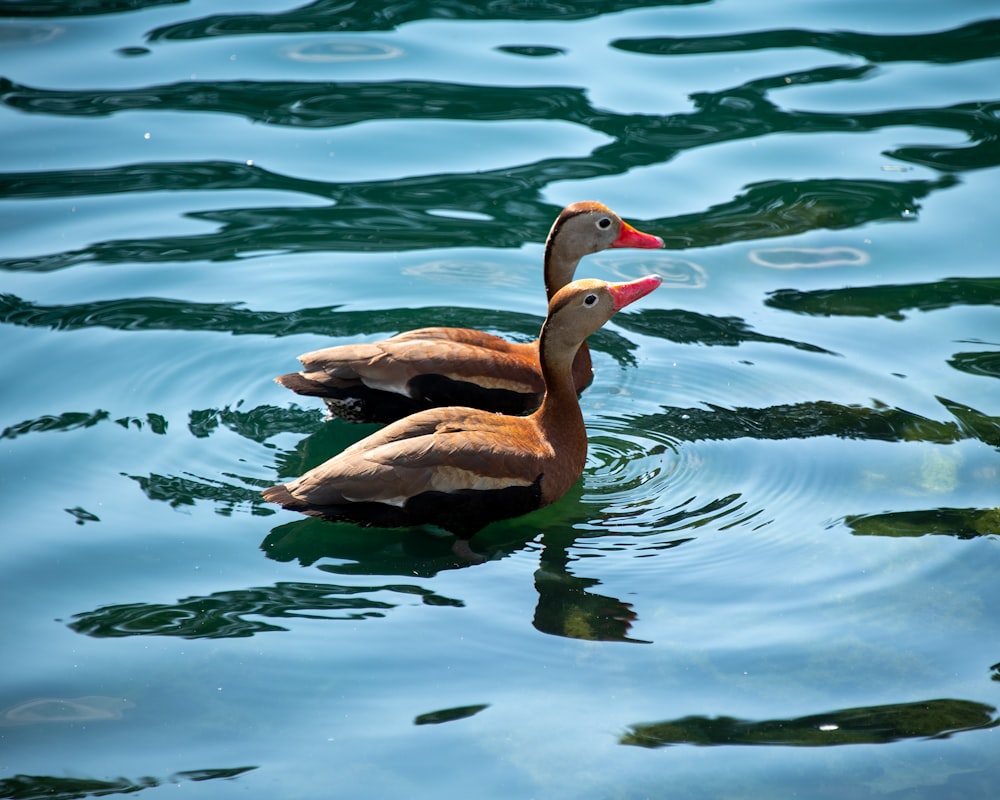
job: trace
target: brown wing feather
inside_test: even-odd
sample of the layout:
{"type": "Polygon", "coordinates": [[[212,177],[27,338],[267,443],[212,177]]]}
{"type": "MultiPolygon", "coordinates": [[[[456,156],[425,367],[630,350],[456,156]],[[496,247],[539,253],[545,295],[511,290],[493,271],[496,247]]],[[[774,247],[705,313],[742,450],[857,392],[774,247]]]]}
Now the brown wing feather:
{"type": "Polygon", "coordinates": [[[309,373],[318,372],[325,372],[332,376],[344,379],[356,379],[360,377],[357,371],[358,367],[362,367],[373,359],[378,358],[382,353],[378,343],[360,343],[335,346],[321,349],[302,354],[298,358],[303,366],[303,372],[309,373]]]}
{"type": "Polygon", "coordinates": [[[329,376],[333,385],[342,387],[345,381],[359,381],[370,388],[410,395],[408,383],[418,375],[440,375],[456,380],[471,381],[487,388],[500,388],[522,393],[540,393],[545,390],[538,365],[537,343],[507,343],[497,337],[489,337],[507,345],[504,352],[472,343],[443,338],[431,339],[403,335],[381,342],[328,348],[301,355],[303,374],[311,384],[323,384],[325,375],[329,376]]]}
{"type": "Polygon", "coordinates": [[[384,341],[404,341],[413,340],[436,341],[450,341],[485,348],[499,352],[512,352],[518,349],[518,343],[511,342],[501,337],[474,329],[445,327],[428,327],[403,332],[384,341]]]}
{"type": "Polygon", "coordinates": [[[425,491],[454,491],[462,489],[488,489],[530,485],[544,469],[551,452],[529,429],[534,423],[526,418],[509,418],[469,409],[446,409],[443,415],[437,410],[420,413],[391,425],[356,444],[287,485],[288,492],[298,500],[315,505],[333,505],[346,502],[382,502],[398,504],[425,491]]]}

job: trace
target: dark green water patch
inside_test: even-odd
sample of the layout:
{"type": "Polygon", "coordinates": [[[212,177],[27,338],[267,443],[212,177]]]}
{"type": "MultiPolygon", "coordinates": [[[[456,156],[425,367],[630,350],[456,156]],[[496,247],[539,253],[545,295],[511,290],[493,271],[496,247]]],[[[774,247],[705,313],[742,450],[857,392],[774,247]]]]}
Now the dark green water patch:
{"type": "Polygon", "coordinates": [[[216,512],[224,516],[230,516],[234,511],[246,507],[253,516],[269,516],[276,513],[274,507],[266,504],[260,495],[260,490],[269,484],[224,472],[222,477],[253,485],[252,489],[218,478],[205,478],[190,473],[183,475],[167,475],[152,473],[147,476],[122,474],[135,481],[150,500],[168,503],[174,509],[195,505],[197,501],[209,501],[214,503],[216,512]]]}
{"type": "Polygon", "coordinates": [[[916,738],[946,738],[958,732],[993,728],[1000,723],[992,706],[966,700],[940,699],[922,702],[851,708],[797,718],[754,721],[725,717],[692,716],[665,722],[635,724],[620,740],[622,744],[651,748],[680,744],[707,746],[718,745],[737,745],[815,747],[855,744],[881,744],[916,738]]]}
{"type": "Polygon", "coordinates": [[[371,595],[387,592],[419,599],[427,605],[462,606],[462,601],[441,597],[426,589],[414,585],[344,586],[316,583],[282,582],[271,586],[225,591],[183,599],[174,604],[140,603],[114,605],[75,615],[68,626],[76,632],[99,638],[137,636],[173,636],[188,639],[219,638],[244,638],[260,633],[288,630],[281,625],[267,620],[302,618],[307,619],[356,621],[374,617],[383,617],[398,604],[374,599],[371,595]]]}
{"type": "Polygon", "coordinates": [[[60,431],[66,431],[92,427],[103,421],[110,419],[110,412],[98,409],[93,412],[69,412],[53,415],[46,415],[7,426],[0,434],[0,438],[11,439],[33,432],[60,431]]]}
{"type": "Polygon", "coordinates": [[[536,45],[506,45],[495,48],[499,51],[510,54],[531,57],[546,57],[566,54],[564,49],[556,47],[536,45]]]}
{"type": "MultiPolygon", "coordinates": [[[[512,169],[499,174],[435,176],[404,181],[322,187],[288,180],[290,188],[335,197],[337,204],[324,207],[257,207],[188,212],[187,217],[217,224],[217,231],[195,235],[105,240],[80,249],[0,259],[0,270],[48,272],[84,264],[165,263],[193,261],[230,262],[265,252],[386,252],[451,247],[518,248],[529,242],[542,243],[559,208],[531,200],[531,190],[518,201],[514,197],[543,174],[555,181],[581,179],[580,161],[564,160],[557,164],[532,164],[533,177],[522,182],[512,169]],[[482,211],[488,219],[458,219],[428,212],[463,205],[468,200],[466,211],[482,211]],[[388,208],[379,198],[386,193],[393,195],[394,205],[388,208]],[[518,203],[517,225],[509,224],[518,203]],[[438,197],[443,193],[451,196],[445,203],[438,197]]],[[[919,218],[920,199],[956,183],[946,176],[934,181],[845,180],[770,181],[754,184],[732,200],[695,213],[650,220],[632,220],[638,227],[662,236],[668,248],[677,250],[792,235],[818,229],[845,229],[877,222],[914,222],[919,218]]],[[[20,193],[46,192],[45,179],[9,173],[5,178],[20,193]]],[[[592,176],[620,171],[613,163],[595,172],[593,159],[585,171],[592,176]]],[[[94,191],[101,193],[114,182],[98,175],[94,191]]],[[[233,167],[237,189],[244,183],[243,168],[233,167]]],[[[260,183],[263,188],[283,183],[277,180],[260,183]]],[[[63,175],[58,180],[74,181],[73,175],[63,175]]],[[[163,188],[173,190],[172,178],[163,188]]],[[[151,177],[166,173],[157,168],[151,177]]],[[[143,185],[140,175],[133,185],[143,185]]]]}
{"type": "Polygon", "coordinates": [[[107,779],[18,774],[0,780],[0,797],[9,800],[77,800],[81,798],[104,797],[120,794],[133,795],[144,790],[166,785],[179,786],[187,781],[197,782],[234,779],[257,768],[250,766],[246,767],[215,769],[201,769],[178,772],[164,778],[144,777],[133,779],[123,777],[107,779]]]}
{"type": "Polygon", "coordinates": [[[780,29],[736,33],[717,36],[619,38],[610,45],[624,51],[656,56],[674,56],[748,52],[770,49],[808,48],[821,49],[843,55],[856,56],[875,63],[906,61],[948,64],[997,57],[1000,53],[1000,19],[986,19],[948,30],[922,34],[873,34],[851,31],[833,31],[798,29],[780,29]]]}
{"type": "Polygon", "coordinates": [[[407,529],[368,529],[345,523],[336,523],[314,518],[303,518],[274,527],[260,544],[260,549],[270,559],[281,562],[296,562],[302,566],[309,566],[330,558],[334,563],[320,563],[317,569],[332,575],[399,576],[405,578],[430,578],[444,571],[457,569],[458,563],[451,549],[453,539],[449,536],[435,536],[407,529]]]}
{"type": "Polygon", "coordinates": [[[79,506],[77,507],[63,509],[68,513],[74,517],[76,524],[81,525],[91,522],[99,522],[100,518],[95,514],[79,506]]]}
{"type": "Polygon", "coordinates": [[[673,342],[735,347],[745,343],[753,342],[784,345],[809,352],[837,355],[819,346],[755,332],[743,319],[736,317],[721,317],[680,309],[641,309],[633,313],[616,317],[616,324],[635,333],[662,338],[673,342]]]}
{"type": "Polygon", "coordinates": [[[980,351],[978,352],[968,352],[956,353],[948,362],[952,367],[966,373],[985,377],[1000,378],[1000,351],[980,351]]]}
{"type": "Polygon", "coordinates": [[[188,0],[5,0],[1,10],[3,15],[15,18],[22,17],[83,16],[111,14],[134,11],[163,5],[186,4],[188,0]]]}
{"type": "Polygon", "coordinates": [[[92,427],[104,421],[113,421],[121,427],[128,429],[142,430],[147,429],[155,434],[162,435],[167,433],[168,421],[159,413],[149,413],[143,418],[126,416],[112,420],[110,412],[105,410],[96,410],[92,412],[66,412],[54,415],[47,415],[23,421],[7,427],[0,434],[0,439],[13,439],[28,433],[58,431],[68,431],[92,427]]]}
{"type": "Polygon", "coordinates": [[[535,575],[535,588],[538,598],[532,621],[533,628],[545,634],[587,641],[608,641],[647,644],[651,642],[631,637],[630,631],[638,616],[631,604],[606,594],[591,591],[601,583],[597,579],[572,574],[568,568],[569,558],[559,558],[567,552],[565,548],[554,555],[552,547],[552,536],[546,535],[546,555],[535,575]]]}
{"type": "Polygon", "coordinates": [[[9,173],[0,175],[0,193],[6,198],[60,198],[157,191],[213,192],[219,190],[251,189],[294,192],[328,199],[334,197],[329,183],[280,175],[255,165],[235,162],[206,160],[198,162],[149,162],[102,168],[9,173]]]}
{"type": "Polygon", "coordinates": [[[438,710],[418,715],[414,720],[415,725],[439,724],[468,718],[475,715],[489,707],[489,704],[478,704],[438,710]]]}
{"type": "Polygon", "coordinates": [[[511,2],[484,3],[473,0],[402,0],[388,4],[375,0],[358,0],[348,3],[337,0],[316,0],[296,8],[271,14],[253,13],[217,14],[158,27],[147,35],[150,40],[172,39],[187,40],[221,36],[302,33],[392,30],[401,25],[421,20],[435,19],[477,21],[500,20],[574,20],[591,18],[603,14],[649,7],[695,5],[709,0],[572,0],[566,1],[546,0],[527,3],[511,2]]]}
{"type": "Polygon", "coordinates": [[[927,283],[893,284],[804,291],[791,289],[783,289],[772,292],[764,302],[767,306],[797,313],[818,316],[847,316],[884,317],[899,321],[906,319],[903,312],[909,310],[930,311],[960,306],[1000,305],[1000,278],[951,278],[927,283]]]}
{"type": "Polygon", "coordinates": [[[844,522],[854,534],[867,536],[914,537],[929,535],[949,535],[963,540],[983,536],[1000,535],[1000,507],[987,509],[965,508],[936,508],[908,511],[901,511],[862,515],[851,515],[844,518],[844,522]]]}
{"type": "Polygon", "coordinates": [[[943,421],[931,419],[900,408],[881,405],[846,405],[828,401],[818,401],[768,406],[763,408],[741,407],[729,408],[706,402],[705,407],[670,408],[663,413],[630,418],[630,425],[636,429],[663,433],[681,441],[716,440],[751,438],[763,440],[808,438],[826,436],[852,439],[949,444],[973,437],[992,445],[1000,434],[1000,418],[991,417],[966,406],[938,398],[957,419],[943,421]]]}
{"type": "Polygon", "coordinates": [[[245,438],[262,443],[281,433],[315,434],[324,425],[323,413],[317,409],[303,409],[296,406],[282,407],[263,405],[244,411],[239,410],[239,406],[231,408],[192,410],[189,415],[188,429],[196,438],[206,438],[211,435],[221,426],[245,438]]]}

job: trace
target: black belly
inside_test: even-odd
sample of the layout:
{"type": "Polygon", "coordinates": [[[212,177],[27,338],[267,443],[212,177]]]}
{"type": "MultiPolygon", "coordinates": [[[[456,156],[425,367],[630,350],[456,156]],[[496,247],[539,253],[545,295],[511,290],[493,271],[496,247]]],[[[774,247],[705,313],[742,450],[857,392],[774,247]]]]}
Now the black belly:
{"type": "Polygon", "coordinates": [[[410,498],[402,507],[375,502],[350,503],[331,506],[310,506],[308,512],[333,521],[350,521],[364,526],[385,527],[402,527],[426,525],[435,525],[451,532],[460,538],[469,539],[482,528],[494,521],[520,516],[542,506],[541,474],[533,483],[527,486],[512,486],[499,489],[485,490],[466,489],[454,492],[428,491],[410,498]]]}

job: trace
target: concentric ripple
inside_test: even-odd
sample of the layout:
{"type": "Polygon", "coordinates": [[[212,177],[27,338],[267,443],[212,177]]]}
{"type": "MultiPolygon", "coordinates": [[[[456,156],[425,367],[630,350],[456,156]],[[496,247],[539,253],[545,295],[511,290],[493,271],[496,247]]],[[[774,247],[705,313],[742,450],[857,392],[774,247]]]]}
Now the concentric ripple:
{"type": "Polygon", "coordinates": [[[702,526],[726,517],[726,524],[736,524],[747,519],[738,492],[709,499],[692,492],[691,483],[703,466],[695,448],[683,447],[678,440],[663,432],[652,430],[639,431],[623,422],[605,418],[591,426],[588,466],[586,473],[584,501],[599,506],[599,515],[582,527],[594,530],[647,534],[666,530],[675,531],[702,526]]]}
{"type": "Polygon", "coordinates": [[[670,413],[631,419],[598,418],[589,422],[589,459],[584,478],[584,502],[595,507],[590,519],[580,529],[627,536],[652,536],[656,541],[633,541],[639,555],[669,547],[689,538],[738,529],[751,532],[767,529],[775,547],[797,533],[778,523],[781,519],[814,517],[816,529],[823,527],[823,510],[813,502],[819,486],[828,484],[837,471],[839,442],[823,440],[806,449],[799,440],[763,440],[750,434],[720,439],[690,437],[684,410],[676,411],[676,421],[670,413]],[[749,462],[758,465],[753,471],[745,468],[749,462]]]}
{"type": "Polygon", "coordinates": [[[594,256],[589,259],[590,266],[601,270],[602,277],[612,280],[629,281],[655,273],[663,279],[663,288],[699,289],[707,286],[708,278],[704,267],[694,261],[673,257],[666,257],[657,252],[655,256],[620,255],[610,256],[594,256]]]}

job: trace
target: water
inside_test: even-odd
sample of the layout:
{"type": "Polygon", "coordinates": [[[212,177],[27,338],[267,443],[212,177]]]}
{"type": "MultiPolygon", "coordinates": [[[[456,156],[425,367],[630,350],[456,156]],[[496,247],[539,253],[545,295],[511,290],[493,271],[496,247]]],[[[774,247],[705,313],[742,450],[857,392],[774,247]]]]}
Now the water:
{"type": "Polygon", "coordinates": [[[996,744],[999,697],[1000,286],[996,213],[1000,22],[990,4],[837,3],[808,9],[792,3],[340,4],[93,3],[5,2],[0,38],[1,339],[6,377],[0,412],[5,657],[0,665],[0,797],[162,796],[181,786],[189,797],[706,797],[993,798],[1000,783],[996,744]],[[270,382],[303,351],[442,321],[531,339],[542,321],[541,245],[561,206],[592,197],[668,243],[665,251],[613,251],[587,258],[578,274],[619,280],[658,271],[666,284],[594,336],[596,379],[582,396],[591,449],[583,481],[555,506],[487,528],[475,542],[495,560],[459,569],[444,538],[312,521],[262,503],[257,490],[321,462],[374,428],[324,421],[319,406],[270,382]]]}

